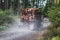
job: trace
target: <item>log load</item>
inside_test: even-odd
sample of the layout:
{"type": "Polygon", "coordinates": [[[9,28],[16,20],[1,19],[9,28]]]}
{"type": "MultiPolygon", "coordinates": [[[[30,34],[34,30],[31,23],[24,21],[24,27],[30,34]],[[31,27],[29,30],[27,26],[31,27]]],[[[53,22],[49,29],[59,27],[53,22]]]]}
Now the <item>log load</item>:
{"type": "Polygon", "coordinates": [[[37,17],[35,17],[37,13],[35,13],[40,11],[40,9],[38,8],[25,8],[27,9],[22,9],[21,12],[20,17],[22,22],[23,21],[31,21],[36,18],[37,17]]]}

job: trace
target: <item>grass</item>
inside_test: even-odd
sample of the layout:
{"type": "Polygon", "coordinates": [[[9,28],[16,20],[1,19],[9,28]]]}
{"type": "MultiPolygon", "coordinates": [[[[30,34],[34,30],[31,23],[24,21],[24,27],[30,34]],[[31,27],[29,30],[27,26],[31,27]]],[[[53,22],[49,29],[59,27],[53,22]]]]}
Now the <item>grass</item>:
{"type": "Polygon", "coordinates": [[[60,37],[58,36],[53,38],[51,39],[53,40],[60,40],[60,37]]]}
{"type": "Polygon", "coordinates": [[[0,31],[4,30],[8,28],[7,26],[0,25],[0,31]]]}

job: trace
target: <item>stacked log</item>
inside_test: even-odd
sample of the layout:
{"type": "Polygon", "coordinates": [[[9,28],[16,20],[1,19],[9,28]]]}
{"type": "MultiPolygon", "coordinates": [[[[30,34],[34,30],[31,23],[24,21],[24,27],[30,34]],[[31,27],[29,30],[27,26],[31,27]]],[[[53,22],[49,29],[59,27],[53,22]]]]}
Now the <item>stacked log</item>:
{"type": "MultiPolygon", "coordinates": [[[[22,11],[21,11],[21,18],[23,20],[31,21],[36,18],[36,14],[38,14],[36,13],[36,9],[37,11],[40,11],[40,9],[39,8],[26,8],[26,9],[22,9],[22,11]],[[36,14],[35,14],[36,13],[36,14]]],[[[38,15],[39,16],[39,15],[38,15]]]]}

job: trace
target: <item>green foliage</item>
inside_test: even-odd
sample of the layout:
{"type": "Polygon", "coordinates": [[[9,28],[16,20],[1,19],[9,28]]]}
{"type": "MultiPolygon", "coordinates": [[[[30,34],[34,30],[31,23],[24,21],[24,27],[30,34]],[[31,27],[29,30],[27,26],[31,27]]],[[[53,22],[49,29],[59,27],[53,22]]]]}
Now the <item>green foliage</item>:
{"type": "Polygon", "coordinates": [[[9,27],[0,25],[0,31],[4,30],[9,27]]]}
{"type": "Polygon", "coordinates": [[[6,11],[0,10],[0,30],[5,29],[5,28],[7,25],[8,24],[12,22],[12,18],[11,18],[9,10],[4,10],[6,11]]]}
{"type": "Polygon", "coordinates": [[[49,37],[57,36],[57,30],[56,32],[57,29],[53,26],[48,26],[47,30],[48,28],[47,32],[49,37]]]}
{"type": "Polygon", "coordinates": [[[60,25],[57,29],[57,33],[60,37],[60,25]]]}
{"type": "Polygon", "coordinates": [[[58,24],[59,22],[60,24],[60,7],[52,7],[54,8],[49,8],[47,16],[51,19],[51,21],[58,24]]]}
{"type": "Polygon", "coordinates": [[[48,18],[49,16],[51,23],[52,21],[53,25],[48,26],[47,30],[48,28],[48,32],[47,32],[49,37],[58,36],[59,35],[60,36],[59,32],[60,33],[59,29],[60,31],[60,25],[59,27],[60,21],[60,7],[51,6],[53,7],[49,8],[46,15],[47,15],[48,18]]]}
{"type": "MultiPolygon", "coordinates": [[[[47,28],[47,35],[49,40],[60,40],[60,36],[59,38],[60,34],[60,5],[55,4],[54,1],[55,0],[49,0],[49,1],[46,5],[46,6],[44,10],[44,15],[48,17],[52,23],[52,25],[49,25],[47,28]]],[[[45,38],[45,37],[44,36],[44,38],[45,38]]]]}
{"type": "Polygon", "coordinates": [[[60,40],[60,37],[58,35],[57,37],[53,37],[52,40],[60,40]]]}
{"type": "Polygon", "coordinates": [[[22,1],[21,5],[22,4],[24,8],[26,8],[30,6],[30,4],[28,0],[20,0],[22,1]]]}
{"type": "Polygon", "coordinates": [[[45,34],[44,32],[43,36],[43,40],[60,40],[60,26],[59,26],[55,24],[53,25],[51,25],[47,27],[47,33],[45,34]]]}

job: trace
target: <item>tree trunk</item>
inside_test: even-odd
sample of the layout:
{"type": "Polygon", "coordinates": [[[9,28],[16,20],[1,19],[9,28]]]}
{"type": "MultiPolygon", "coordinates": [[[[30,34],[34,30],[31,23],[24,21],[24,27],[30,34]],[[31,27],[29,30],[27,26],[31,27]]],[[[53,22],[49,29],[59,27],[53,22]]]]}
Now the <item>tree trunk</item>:
{"type": "Polygon", "coordinates": [[[20,0],[18,0],[18,14],[20,14],[20,0]]]}
{"type": "Polygon", "coordinates": [[[1,0],[0,1],[0,10],[1,8],[1,0]]]}
{"type": "Polygon", "coordinates": [[[26,7],[26,0],[23,0],[23,3],[25,9],[26,7]]]}
{"type": "Polygon", "coordinates": [[[8,0],[5,0],[5,9],[8,9],[8,0]]]}

